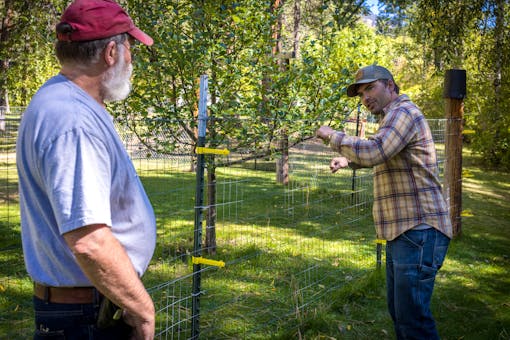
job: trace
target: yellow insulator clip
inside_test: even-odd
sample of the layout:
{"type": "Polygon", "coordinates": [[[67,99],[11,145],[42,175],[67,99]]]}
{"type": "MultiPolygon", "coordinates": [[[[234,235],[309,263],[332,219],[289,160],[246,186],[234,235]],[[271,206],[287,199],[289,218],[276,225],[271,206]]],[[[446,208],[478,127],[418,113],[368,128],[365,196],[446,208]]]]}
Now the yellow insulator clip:
{"type": "Polygon", "coordinates": [[[196,147],[195,153],[198,154],[212,154],[223,155],[227,155],[231,152],[227,149],[218,149],[203,147],[196,147]]]}
{"type": "Polygon", "coordinates": [[[376,239],[375,242],[377,244],[385,245],[386,244],[386,240],[382,239],[376,239]]]}
{"type": "Polygon", "coordinates": [[[223,267],[225,266],[225,262],[224,261],[220,261],[208,259],[201,257],[196,257],[192,256],[192,263],[195,264],[202,264],[214,266],[219,267],[223,267]]]}

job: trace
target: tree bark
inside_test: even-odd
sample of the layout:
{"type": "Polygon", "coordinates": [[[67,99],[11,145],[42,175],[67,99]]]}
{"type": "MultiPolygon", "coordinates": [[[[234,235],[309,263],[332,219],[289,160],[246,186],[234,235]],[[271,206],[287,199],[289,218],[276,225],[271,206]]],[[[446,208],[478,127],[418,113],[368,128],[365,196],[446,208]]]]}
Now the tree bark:
{"type": "Polygon", "coordinates": [[[205,242],[206,250],[208,254],[216,254],[216,247],[217,249],[216,240],[216,216],[217,212],[216,207],[216,175],[214,166],[207,166],[207,197],[208,207],[206,217],[206,238],[205,242]]]}
{"type": "MultiPolygon", "coordinates": [[[[10,36],[9,32],[12,26],[13,8],[13,0],[4,0],[4,7],[5,11],[6,12],[2,13],[3,17],[1,22],[0,35],[0,46],[5,46],[8,44],[9,36],[10,36]]],[[[9,68],[10,61],[9,59],[0,60],[0,107],[4,108],[3,112],[9,112],[9,107],[8,92],[6,80],[7,79],[6,75],[9,68]]]]}
{"type": "Polygon", "coordinates": [[[297,59],[300,55],[299,51],[300,41],[300,35],[301,17],[301,13],[300,0],[295,0],[294,5],[294,9],[293,14],[294,18],[293,33],[293,57],[297,59]]]}
{"type": "Polygon", "coordinates": [[[496,17],[495,26],[495,49],[494,51],[495,59],[494,72],[495,74],[493,86],[494,85],[495,98],[494,96],[495,106],[495,115],[499,116],[499,112],[501,95],[502,75],[503,59],[504,33],[504,10],[505,0],[496,0],[495,13],[496,17]]]}

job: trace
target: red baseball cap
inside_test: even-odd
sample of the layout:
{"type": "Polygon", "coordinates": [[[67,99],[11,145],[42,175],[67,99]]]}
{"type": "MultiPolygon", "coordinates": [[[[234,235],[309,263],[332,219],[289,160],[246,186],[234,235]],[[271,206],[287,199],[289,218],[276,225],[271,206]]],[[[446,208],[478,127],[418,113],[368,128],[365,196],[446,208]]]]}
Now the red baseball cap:
{"type": "Polygon", "coordinates": [[[153,45],[153,39],[148,35],[134,25],[133,21],[122,7],[113,0],[75,0],[66,9],[61,18],[61,23],[68,23],[74,30],[68,34],[58,34],[58,40],[69,41],[85,41],[102,39],[123,33],[127,33],[140,42],[148,46],[153,45]]]}

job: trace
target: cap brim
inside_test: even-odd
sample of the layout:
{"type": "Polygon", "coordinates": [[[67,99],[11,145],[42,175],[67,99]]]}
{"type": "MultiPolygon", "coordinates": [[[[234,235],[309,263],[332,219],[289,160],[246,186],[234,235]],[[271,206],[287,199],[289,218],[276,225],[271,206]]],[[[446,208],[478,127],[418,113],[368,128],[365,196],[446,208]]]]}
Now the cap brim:
{"type": "Polygon", "coordinates": [[[153,39],[148,35],[136,27],[127,32],[129,34],[134,38],[145,45],[150,46],[153,44],[153,39]]]}
{"type": "Polygon", "coordinates": [[[364,84],[370,83],[375,81],[379,79],[364,79],[352,84],[347,87],[347,93],[348,97],[354,97],[358,95],[358,89],[359,85],[364,84]]]}

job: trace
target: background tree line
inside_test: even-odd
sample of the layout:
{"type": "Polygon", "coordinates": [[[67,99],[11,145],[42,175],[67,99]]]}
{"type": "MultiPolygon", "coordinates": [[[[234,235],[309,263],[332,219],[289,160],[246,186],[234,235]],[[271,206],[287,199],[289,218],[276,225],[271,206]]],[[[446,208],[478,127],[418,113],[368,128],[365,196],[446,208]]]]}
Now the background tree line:
{"type": "MultiPolygon", "coordinates": [[[[442,117],[444,113],[442,91],[445,70],[452,68],[466,69],[468,78],[468,96],[465,101],[465,129],[475,131],[466,138],[490,165],[510,169],[510,135],[509,68],[510,34],[508,14],[509,0],[476,0],[468,2],[457,0],[383,0],[379,2],[379,13],[375,27],[365,24],[360,18],[370,13],[366,0],[311,0],[218,0],[120,0],[138,25],[154,37],[155,45],[150,48],[135,48],[134,92],[126,102],[110,106],[115,115],[129,119],[135,116],[142,119],[147,127],[147,138],[156,138],[159,131],[174,138],[154,145],[170,153],[187,135],[192,145],[195,138],[193,117],[196,113],[198,79],[201,74],[209,74],[211,130],[215,133],[210,138],[219,145],[226,139],[238,141],[234,148],[255,150],[260,156],[278,147],[277,139],[291,144],[312,136],[317,124],[328,123],[339,126],[346,115],[356,107],[357,100],[345,97],[345,87],[360,66],[376,62],[393,70],[400,88],[421,106],[427,117],[442,117]]],[[[58,64],[53,54],[54,26],[68,2],[64,0],[1,0],[0,5],[0,106],[25,106],[43,81],[58,71],[58,64]]]]}

